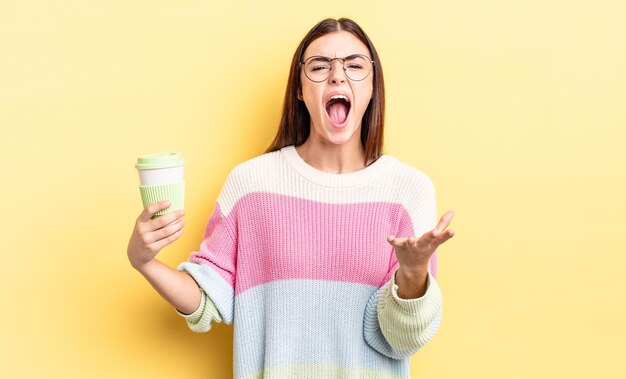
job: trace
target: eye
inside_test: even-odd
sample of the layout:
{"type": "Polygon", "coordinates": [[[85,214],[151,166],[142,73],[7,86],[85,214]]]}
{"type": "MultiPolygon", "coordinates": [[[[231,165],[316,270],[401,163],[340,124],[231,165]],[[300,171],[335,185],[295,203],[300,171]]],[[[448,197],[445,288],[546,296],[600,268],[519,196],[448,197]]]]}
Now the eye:
{"type": "Polygon", "coordinates": [[[311,66],[310,65],[310,70],[314,72],[316,71],[320,71],[329,70],[331,66],[327,64],[315,64],[311,66]]]}
{"type": "Polygon", "coordinates": [[[359,55],[354,55],[347,57],[345,61],[345,68],[354,71],[358,71],[366,69],[368,65],[368,61],[363,56],[359,55]]]}
{"type": "Polygon", "coordinates": [[[332,70],[332,64],[329,58],[324,57],[320,56],[314,56],[309,59],[306,64],[306,71],[312,73],[316,73],[328,71],[328,72],[332,70]]]}
{"type": "Polygon", "coordinates": [[[352,70],[360,70],[364,68],[362,64],[357,63],[349,62],[351,63],[346,63],[346,68],[352,70]]]}

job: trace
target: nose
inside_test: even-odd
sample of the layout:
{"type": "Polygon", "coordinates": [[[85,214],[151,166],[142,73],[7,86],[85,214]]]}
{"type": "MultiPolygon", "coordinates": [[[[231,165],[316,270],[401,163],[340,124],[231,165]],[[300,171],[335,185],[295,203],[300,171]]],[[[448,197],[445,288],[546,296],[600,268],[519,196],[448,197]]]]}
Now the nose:
{"type": "Polygon", "coordinates": [[[330,73],[329,80],[333,83],[341,83],[345,82],[347,78],[346,77],[344,69],[344,64],[342,60],[337,59],[332,61],[331,64],[333,68],[330,73]]]}

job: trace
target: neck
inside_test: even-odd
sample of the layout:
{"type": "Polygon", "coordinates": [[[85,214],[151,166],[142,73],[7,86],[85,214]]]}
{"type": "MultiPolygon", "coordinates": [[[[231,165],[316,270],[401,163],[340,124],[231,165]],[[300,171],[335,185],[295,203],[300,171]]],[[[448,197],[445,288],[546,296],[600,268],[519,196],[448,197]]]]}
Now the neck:
{"type": "Polygon", "coordinates": [[[308,138],[305,143],[295,148],[302,159],[311,166],[321,171],[336,174],[342,174],[354,172],[364,168],[365,152],[360,142],[356,143],[348,143],[337,145],[329,143],[316,142],[313,138],[308,138]]]}

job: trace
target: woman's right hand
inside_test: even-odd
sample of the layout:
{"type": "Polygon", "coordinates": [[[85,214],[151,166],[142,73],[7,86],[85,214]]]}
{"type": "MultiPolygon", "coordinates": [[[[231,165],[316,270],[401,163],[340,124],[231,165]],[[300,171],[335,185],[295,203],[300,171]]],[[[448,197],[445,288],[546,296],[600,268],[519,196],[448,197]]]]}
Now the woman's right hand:
{"type": "Polygon", "coordinates": [[[182,218],[185,212],[181,210],[152,219],[151,218],[155,213],[163,209],[167,209],[171,204],[167,201],[161,201],[147,206],[137,218],[133,232],[130,238],[127,250],[128,259],[133,267],[140,271],[143,266],[153,260],[161,249],[178,239],[183,233],[183,229],[185,222],[182,218]]]}

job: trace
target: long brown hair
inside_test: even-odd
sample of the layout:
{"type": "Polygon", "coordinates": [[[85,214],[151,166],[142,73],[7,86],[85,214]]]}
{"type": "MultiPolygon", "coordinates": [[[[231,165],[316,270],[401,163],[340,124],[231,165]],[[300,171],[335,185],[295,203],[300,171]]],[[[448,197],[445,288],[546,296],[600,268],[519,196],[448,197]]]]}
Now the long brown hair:
{"type": "Polygon", "coordinates": [[[373,76],[373,91],[372,98],[363,116],[361,128],[361,142],[365,152],[365,162],[378,159],[382,154],[385,103],[383,71],[381,63],[375,47],[361,27],[353,21],[347,18],[334,19],[328,18],[320,22],[312,28],[300,43],[293,57],[284,99],[282,115],[277,135],[266,151],[267,152],[275,151],[289,145],[299,146],[305,142],[310,133],[310,116],[304,102],[299,100],[297,96],[300,87],[301,77],[300,63],[307,48],[311,42],[327,34],[343,30],[351,33],[367,46],[374,62],[373,76]]]}

